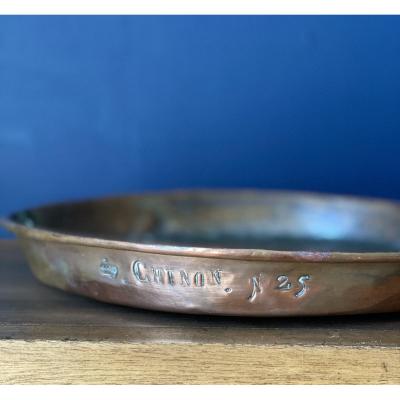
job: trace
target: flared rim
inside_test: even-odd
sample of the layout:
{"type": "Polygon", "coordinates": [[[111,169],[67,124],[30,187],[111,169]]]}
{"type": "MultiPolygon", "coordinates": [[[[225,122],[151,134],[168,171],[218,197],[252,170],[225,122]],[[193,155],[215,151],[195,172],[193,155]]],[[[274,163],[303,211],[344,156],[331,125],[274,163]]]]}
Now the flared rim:
{"type": "MultiPolygon", "coordinates": [[[[400,251],[390,252],[357,252],[280,250],[237,248],[188,246],[180,245],[171,245],[156,243],[150,244],[99,238],[67,233],[57,232],[52,230],[34,227],[30,227],[18,222],[12,221],[10,217],[0,218],[0,225],[17,235],[17,237],[43,241],[120,250],[179,256],[224,259],[267,261],[302,262],[400,262],[400,251]]],[[[303,196],[316,199],[335,199],[358,201],[364,203],[380,203],[385,206],[394,208],[400,212],[400,205],[394,201],[382,199],[345,195],[327,194],[297,191],[268,190],[254,189],[204,189],[200,190],[180,190],[155,192],[139,194],[128,194],[89,199],[90,201],[94,201],[136,196],[156,195],[189,194],[199,193],[203,194],[212,193],[257,193],[268,194],[268,193],[303,196]]],[[[46,206],[56,207],[62,204],[73,205],[82,201],[75,201],[67,203],[54,203],[46,206]]]]}

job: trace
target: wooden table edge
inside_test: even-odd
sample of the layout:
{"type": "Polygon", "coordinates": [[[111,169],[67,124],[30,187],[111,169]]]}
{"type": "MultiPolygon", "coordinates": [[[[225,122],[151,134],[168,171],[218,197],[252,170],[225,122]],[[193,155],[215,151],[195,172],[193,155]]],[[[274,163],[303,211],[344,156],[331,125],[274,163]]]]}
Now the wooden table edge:
{"type": "Polygon", "coordinates": [[[0,383],[5,384],[176,384],[400,384],[400,349],[396,347],[337,346],[327,345],[310,346],[300,345],[265,345],[177,343],[141,343],[102,341],[18,340],[0,340],[0,383]]]}

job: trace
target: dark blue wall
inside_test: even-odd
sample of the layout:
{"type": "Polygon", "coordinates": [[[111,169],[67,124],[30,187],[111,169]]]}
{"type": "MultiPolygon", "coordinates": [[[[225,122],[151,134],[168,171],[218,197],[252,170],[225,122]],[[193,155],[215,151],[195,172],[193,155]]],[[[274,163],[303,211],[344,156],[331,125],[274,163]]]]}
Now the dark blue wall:
{"type": "Polygon", "coordinates": [[[238,186],[298,189],[400,198],[400,17],[281,16],[237,17],[0,17],[0,214],[45,202],[157,188],[238,186]]]}

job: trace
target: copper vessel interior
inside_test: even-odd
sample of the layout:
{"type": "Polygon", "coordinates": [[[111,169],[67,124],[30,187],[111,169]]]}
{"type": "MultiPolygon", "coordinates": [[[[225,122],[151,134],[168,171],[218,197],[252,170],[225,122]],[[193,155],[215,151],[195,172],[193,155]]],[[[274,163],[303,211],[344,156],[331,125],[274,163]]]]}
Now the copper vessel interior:
{"type": "Polygon", "coordinates": [[[328,252],[400,252],[400,208],[397,204],[380,200],[370,200],[341,196],[312,195],[305,193],[295,195],[285,192],[244,191],[214,191],[172,192],[161,196],[157,194],[124,196],[93,201],[87,201],[43,207],[14,214],[11,219],[24,225],[67,234],[121,241],[164,245],[237,249],[263,249],[283,251],[328,252]]]}

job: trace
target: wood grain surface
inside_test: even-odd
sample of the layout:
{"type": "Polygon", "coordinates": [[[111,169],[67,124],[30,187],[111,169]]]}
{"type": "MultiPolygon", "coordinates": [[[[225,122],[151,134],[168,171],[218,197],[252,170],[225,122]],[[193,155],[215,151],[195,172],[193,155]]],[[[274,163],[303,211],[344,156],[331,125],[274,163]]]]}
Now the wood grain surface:
{"type": "Polygon", "coordinates": [[[46,287],[35,280],[14,241],[1,241],[0,249],[0,383],[151,383],[155,384],[174,383],[400,383],[400,314],[313,318],[228,318],[171,314],[146,311],[100,303],[46,287]]]}
{"type": "Polygon", "coordinates": [[[202,384],[217,383],[221,384],[236,383],[258,384],[273,383],[277,384],[296,383],[318,384],[333,383],[389,383],[400,382],[399,365],[400,350],[380,348],[340,348],[332,346],[305,347],[301,346],[272,346],[201,344],[143,344],[104,342],[77,342],[37,341],[32,342],[16,341],[0,343],[0,365],[3,383],[75,383],[108,384],[129,383],[144,384],[202,384]]]}

